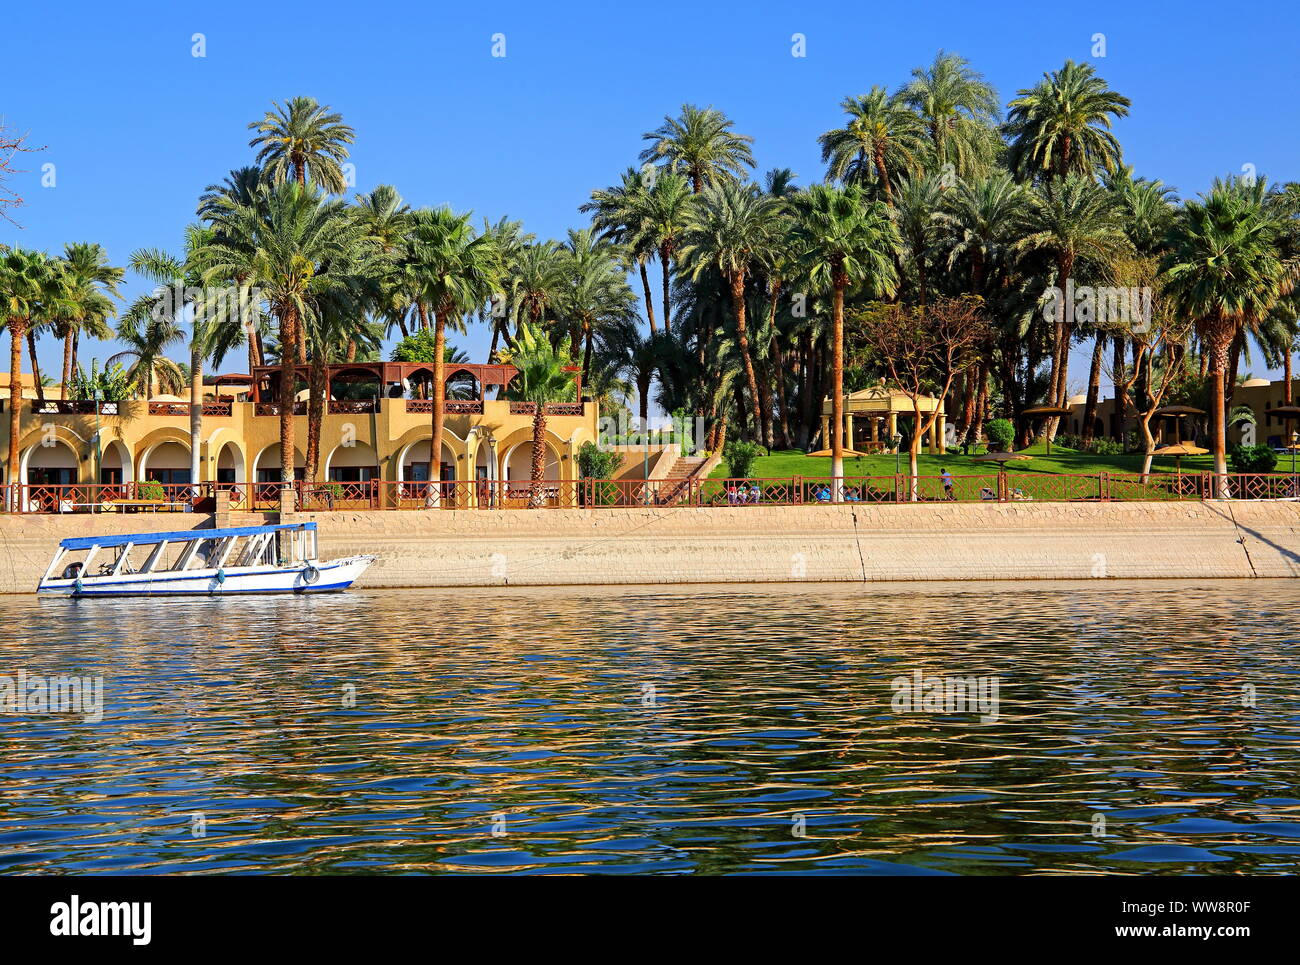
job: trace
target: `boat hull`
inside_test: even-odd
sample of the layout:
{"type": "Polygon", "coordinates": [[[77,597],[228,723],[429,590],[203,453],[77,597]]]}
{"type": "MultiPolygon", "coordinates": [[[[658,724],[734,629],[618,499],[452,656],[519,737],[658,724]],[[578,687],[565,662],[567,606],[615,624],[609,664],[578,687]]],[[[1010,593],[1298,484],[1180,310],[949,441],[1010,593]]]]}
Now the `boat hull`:
{"type": "Polygon", "coordinates": [[[43,581],[38,588],[38,595],[84,598],[97,597],[146,597],[165,596],[207,597],[274,593],[299,594],[338,592],[348,588],[374,560],[375,556],[359,556],[317,563],[311,566],[277,567],[257,566],[224,569],[198,569],[181,573],[167,571],[88,577],[78,580],[54,579],[43,581]],[[311,569],[318,574],[311,580],[311,569]]]}

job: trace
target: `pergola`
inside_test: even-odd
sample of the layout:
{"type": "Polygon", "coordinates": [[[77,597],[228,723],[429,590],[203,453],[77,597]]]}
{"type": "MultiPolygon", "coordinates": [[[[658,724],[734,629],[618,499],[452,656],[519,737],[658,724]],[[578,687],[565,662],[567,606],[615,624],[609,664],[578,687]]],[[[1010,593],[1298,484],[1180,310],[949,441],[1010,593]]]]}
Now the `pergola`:
{"type": "MultiPolygon", "coordinates": [[[[863,452],[884,451],[892,447],[892,438],[897,432],[898,415],[915,416],[913,399],[902,391],[877,385],[846,394],[843,411],[845,422],[844,430],[845,448],[863,452]],[[855,420],[866,419],[869,424],[862,444],[855,439],[855,420]]],[[[929,433],[928,449],[931,454],[941,454],[945,451],[943,434],[944,412],[942,400],[923,394],[915,402],[923,417],[930,412],[938,412],[929,433]]],[[[833,412],[833,401],[828,397],[823,402],[821,418],[822,438],[825,445],[830,446],[830,422],[833,412]]]]}
{"type": "MultiPolygon", "coordinates": [[[[328,365],[327,370],[327,385],[331,387],[337,382],[375,384],[379,397],[401,397],[405,386],[418,376],[431,380],[433,376],[433,366],[428,363],[384,362],[354,362],[328,365]]],[[[506,387],[519,371],[513,365],[454,363],[444,366],[445,381],[466,376],[473,378],[477,386],[480,400],[490,387],[506,387]]],[[[276,402],[281,368],[277,366],[258,366],[253,369],[253,402],[276,402]]],[[[304,383],[310,383],[311,365],[298,365],[295,376],[304,383]]],[[[581,397],[580,372],[578,378],[578,396],[581,397]]],[[[327,390],[327,398],[333,391],[327,390]]]]}

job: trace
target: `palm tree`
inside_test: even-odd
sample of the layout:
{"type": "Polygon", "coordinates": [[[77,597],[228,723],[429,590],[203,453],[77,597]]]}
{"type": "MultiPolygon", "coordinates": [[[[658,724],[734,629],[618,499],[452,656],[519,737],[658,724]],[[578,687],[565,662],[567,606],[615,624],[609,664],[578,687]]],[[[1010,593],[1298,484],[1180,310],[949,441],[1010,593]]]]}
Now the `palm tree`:
{"type": "MultiPolygon", "coordinates": [[[[56,270],[44,253],[16,247],[6,250],[0,258],[0,304],[10,337],[9,412],[9,433],[6,481],[11,487],[18,482],[20,418],[23,401],[23,391],[21,374],[23,345],[33,318],[45,299],[56,270]]],[[[11,489],[8,504],[11,509],[16,507],[17,492],[11,489]]]]}
{"type": "Polygon", "coordinates": [[[622,183],[618,186],[593,191],[590,200],[579,207],[582,212],[592,212],[592,224],[602,237],[623,247],[636,264],[641,280],[647,317],[652,333],[656,330],[656,319],[646,265],[656,250],[652,235],[646,231],[646,198],[652,174],[657,177],[657,172],[644,172],[635,168],[628,168],[622,176],[622,183]]]}
{"type": "Polygon", "coordinates": [[[225,322],[239,320],[214,317],[227,309],[209,307],[220,299],[192,298],[189,293],[201,292],[202,277],[193,261],[195,252],[213,238],[211,230],[190,224],[186,231],[184,256],[179,258],[159,249],[137,249],[130,257],[131,270],[161,287],[133,303],[127,315],[131,320],[125,335],[137,359],[147,359],[142,367],[147,383],[151,384],[155,370],[171,373],[165,364],[157,362],[166,346],[181,339],[182,320],[187,311],[192,312],[189,346],[190,352],[190,440],[191,484],[200,482],[203,393],[202,388],[203,361],[209,355],[213,330],[225,322]],[[145,311],[151,321],[141,321],[145,311]]]}
{"type": "Polygon", "coordinates": [[[671,316],[670,305],[670,270],[675,262],[679,245],[690,224],[694,197],[685,179],[671,172],[667,172],[658,176],[653,187],[644,195],[642,223],[646,244],[658,253],[662,274],[662,306],[665,332],[670,329],[671,316]]]}
{"type": "Polygon", "coordinates": [[[1067,60],[1060,70],[1047,74],[1033,89],[1022,89],[1011,103],[1005,132],[1011,143],[1008,165],[1024,177],[1064,177],[1070,173],[1091,177],[1096,171],[1115,172],[1120,165],[1121,147],[1110,129],[1112,118],[1126,117],[1132,101],[1110,89],[1090,64],[1067,60]]]}
{"type": "Polygon", "coordinates": [[[723,113],[712,107],[701,109],[691,104],[684,104],[678,118],[666,117],[659,128],[643,135],[643,139],[653,143],[639,154],[642,161],[654,163],[666,161],[672,170],[684,170],[691,183],[693,192],[699,194],[705,187],[716,183],[728,175],[736,177],[744,176],[744,166],[755,167],[751,149],[753,138],[733,132],[733,122],[723,113]]]}
{"type": "MultiPolygon", "coordinates": [[[[1130,250],[1113,196],[1090,178],[1069,174],[1038,186],[1031,194],[1028,215],[1028,232],[1013,246],[1020,252],[1037,252],[1048,258],[1055,269],[1058,293],[1049,389],[1050,404],[1063,407],[1067,393],[1068,356],[1073,333],[1074,305],[1067,303],[1071,280],[1081,259],[1102,263],[1130,250]]],[[[1058,421],[1057,416],[1047,419],[1044,435],[1050,440],[1054,437],[1058,421]]]]}
{"type": "Polygon", "coordinates": [[[526,248],[536,240],[533,234],[524,232],[522,222],[503,217],[494,223],[489,223],[485,217],[483,234],[490,238],[498,253],[501,271],[498,281],[499,290],[493,294],[493,300],[481,316],[491,323],[492,336],[487,357],[488,364],[496,359],[498,341],[503,338],[507,346],[512,343],[512,326],[517,324],[520,307],[520,263],[526,248]]]}
{"type": "Polygon", "coordinates": [[[873,184],[879,186],[885,201],[892,204],[892,182],[903,173],[916,169],[924,149],[924,131],[920,117],[897,95],[891,96],[883,87],[875,86],[866,95],[846,97],[841,105],[848,118],[844,126],[826,132],[819,137],[823,163],[828,164],[826,180],[865,186],[873,184]]]}
{"type": "MultiPolygon", "coordinates": [[[[490,235],[476,235],[468,214],[456,215],[447,207],[415,212],[409,237],[408,269],[417,306],[428,306],[433,311],[435,335],[433,419],[430,480],[435,484],[440,482],[440,454],[445,416],[445,334],[448,325],[463,326],[462,317],[489,302],[501,272],[500,256],[490,235]]],[[[430,491],[437,492],[436,484],[430,491]]]]}
{"type": "Polygon", "coordinates": [[[912,79],[899,93],[902,102],[917,111],[929,135],[934,171],[951,162],[956,176],[965,177],[981,174],[992,161],[997,142],[996,133],[993,128],[998,116],[999,104],[996,92],[964,57],[940,50],[930,68],[917,68],[912,71],[912,79]]]}
{"type": "Polygon", "coordinates": [[[717,270],[728,286],[737,328],[737,340],[757,431],[763,423],[761,416],[762,397],[759,393],[749,342],[745,283],[751,269],[768,261],[781,240],[778,236],[782,201],[738,182],[728,180],[707,188],[690,214],[689,231],[680,251],[681,259],[690,264],[692,278],[698,279],[706,269],[717,270]]]}
{"type": "Polygon", "coordinates": [[[901,248],[916,274],[916,289],[917,299],[922,309],[926,305],[930,281],[928,263],[942,230],[940,215],[944,193],[941,179],[933,174],[901,179],[896,200],[891,213],[898,228],[901,248]]]}
{"type": "Polygon", "coordinates": [[[544,493],[538,484],[544,477],[546,457],[546,404],[565,400],[573,391],[572,377],[569,371],[573,361],[563,347],[556,347],[538,327],[524,323],[507,355],[507,361],[519,371],[506,389],[506,398],[533,405],[533,420],[530,507],[541,507],[544,493]]]}
{"type": "Polygon", "coordinates": [[[299,326],[308,325],[320,300],[349,287],[364,250],[374,248],[358,220],[349,215],[343,202],[325,199],[314,185],[291,182],[259,187],[256,205],[227,200],[216,214],[216,236],[194,254],[205,280],[239,278],[259,291],[279,329],[280,355],[279,405],[282,484],[292,486],[294,478],[294,438],[295,354],[290,347],[297,344],[299,326]]]}
{"type": "Polygon", "coordinates": [[[1264,209],[1262,195],[1237,183],[1217,180],[1209,193],[1198,200],[1185,202],[1171,235],[1169,250],[1163,262],[1167,292],[1177,311],[1192,318],[1209,359],[1211,393],[1211,436],[1219,496],[1228,496],[1227,478],[1225,405],[1229,350],[1245,326],[1266,317],[1277,300],[1293,280],[1293,266],[1286,265],[1277,250],[1277,225],[1264,209]]]}
{"type": "Polygon", "coordinates": [[[72,378],[74,346],[81,333],[100,339],[111,338],[112,332],[106,321],[116,313],[111,300],[119,297],[119,287],[126,270],[109,265],[107,254],[101,245],[92,243],[70,243],[65,246],[63,260],[68,288],[67,295],[69,307],[56,326],[64,341],[61,385],[64,399],[72,378]]]}
{"type": "Polygon", "coordinates": [[[154,314],[145,299],[137,299],[123,315],[115,336],[125,347],[107,360],[106,365],[123,365],[128,379],[136,392],[146,401],[154,395],[155,385],[162,393],[179,394],[186,384],[186,371],[165,354],[173,345],[184,341],[184,334],[173,316],[162,313],[154,314]]]}
{"type": "Polygon", "coordinates": [[[562,292],[566,279],[566,266],[560,247],[555,241],[548,241],[526,245],[518,261],[515,283],[518,293],[519,304],[516,337],[526,323],[541,327],[545,325],[545,315],[555,304],[562,292]]]}
{"type": "MultiPolygon", "coordinates": [[[[843,479],[843,400],[844,297],[850,285],[860,286],[871,298],[892,294],[898,281],[893,254],[900,242],[896,228],[882,203],[868,201],[857,187],[835,188],[825,185],[813,185],[796,200],[796,220],[792,238],[813,284],[828,286],[832,292],[832,478],[843,479]]],[[[835,498],[839,499],[838,486],[832,486],[835,498]]]]}
{"type": "MultiPolygon", "coordinates": [[[[567,283],[560,302],[560,310],[584,344],[582,355],[582,379],[584,386],[589,380],[594,341],[607,326],[635,319],[635,297],[626,280],[626,273],[612,245],[598,241],[590,228],[578,231],[570,230],[565,248],[567,271],[567,283]]],[[[576,345],[571,342],[570,355],[577,356],[576,345]]]]}
{"type": "MultiPolygon", "coordinates": [[[[899,282],[892,255],[900,243],[898,232],[883,204],[868,201],[857,187],[838,188],[815,184],[798,199],[793,239],[813,284],[830,288],[832,293],[831,476],[837,480],[844,478],[844,293],[852,285],[861,287],[869,299],[891,294],[899,282]]],[[[838,500],[840,491],[833,485],[838,500]]]]}
{"type": "Polygon", "coordinates": [[[652,333],[648,337],[634,319],[622,319],[606,327],[602,335],[597,364],[616,373],[629,375],[635,385],[638,398],[638,414],[643,426],[647,425],[651,386],[656,372],[676,347],[670,333],[652,333]]]}
{"type": "Polygon", "coordinates": [[[354,143],[354,130],[342,122],[342,117],[309,97],[293,97],[284,106],[275,101],[262,120],[249,123],[248,128],[260,132],[250,142],[250,147],[260,147],[256,160],[273,183],[280,183],[292,176],[302,186],[311,180],[330,194],[342,194],[347,187],[341,164],[349,155],[346,145],[354,143]]]}

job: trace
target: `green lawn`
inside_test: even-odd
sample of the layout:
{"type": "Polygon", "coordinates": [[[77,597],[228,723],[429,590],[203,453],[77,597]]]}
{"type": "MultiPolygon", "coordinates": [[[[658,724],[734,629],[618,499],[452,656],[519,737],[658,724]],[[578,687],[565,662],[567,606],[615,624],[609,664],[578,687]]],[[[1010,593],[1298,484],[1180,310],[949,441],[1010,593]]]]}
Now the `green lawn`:
{"type": "MultiPolygon", "coordinates": [[[[1031,473],[1048,474],[1140,473],[1143,457],[1139,454],[1102,456],[1054,447],[1049,457],[1043,444],[1037,444],[1024,451],[1031,455],[1032,459],[1008,463],[1008,472],[1014,475],[1031,473]]],[[[796,476],[811,477],[829,477],[830,457],[809,457],[799,451],[774,451],[771,455],[758,457],[751,472],[752,477],[767,479],[785,479],[796,476]]],[[[997,464],[978,461],[955,450],[941,456],[919,455],[919,473],[923,476],[937,476],[946,468],[953,476],[997,474],[997,464]]],[[[895,455],[889,454],[845,459],[845,476],[893,476],[895,472],[895,455]]],[[[1211,471],[1213,467],[1212,456],[1207,455],[1182,458],[1183,472],[1211,471]]],[[[1175,466],[1171,457],[1156,457],[1151,468],[1156,473],[1174,472],[1175,466]]],[[[725,460],[710,474],[714,478],[726,478],[729,474],[725,460]]],[[[900,454],[897,461],[898,471],[907,474],[909,461],[905,452],[900,454]]],[[[1289,459],[1279,459],[1278,472],[1289,470],[1289,459]]]]}

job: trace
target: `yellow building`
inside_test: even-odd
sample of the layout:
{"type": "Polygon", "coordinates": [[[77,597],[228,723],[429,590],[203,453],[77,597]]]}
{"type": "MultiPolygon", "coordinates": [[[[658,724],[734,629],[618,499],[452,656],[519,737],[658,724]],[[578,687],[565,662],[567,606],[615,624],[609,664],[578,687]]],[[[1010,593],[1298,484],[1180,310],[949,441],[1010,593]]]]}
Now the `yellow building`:
{"type": "MultiPolygon", "coordinates": [[[[243,377],[222,377],[205,386],[198,480],[191,480],[190,402],[171,396],[117,403],[63,400],[47,389],[45,405],[30,397],[22,399],[19,462],[14,473],[5,465],[5,482],[36,486],[82,486],[86,501],[99,501],[101,489],[149,480],[167,484],[217,483],[255,492],[259,483],[274,492],[280,480],[279,405],[274,396],[280,369],[267,366],[243,377]]],[[[424,364],[378,362],[330,366],[328,402],[320,436],[319,479],[341,485],[379,483],[369,487],[383,505],[416,493],[430,476],[432,425],[432,367],[424,364]]],[[[491,389],[504,386],[517,372],[511,365],[455,365],[445,369],[449,387],[440,457],[442,481],[463,484],[444,491],[460,495],[460,505],[473,498],[474,482],[530,480],[532,464],[533,406],[485,397],[491,389]]],[[[546,480],[564,481],[578,478],[577,453],[583,442],[597,440],[596,404],[576,401],[546,405],[546,480]]],[[[301,367],[295,410],[295,462],[301,478],[307,441],[307,367],[301,367]]],[[[0,421],[0,463],[8,452],[9,418],[8,375],[0,376],[4,413],[0,421]]]]}
{"type": "MultiPolygon", "coordinates": [[[[1256,417],[1256,425],[1248,431],[1246,423],[1238,423],[1227,430],[1228,444],[1244,442],[1244,433],[1253,431],[1255,442],[1278,448],[1291,444],[1290,435],[1300,428],[1300,422],[1293,421],[1288,425],[1283,418],[1271,414],[1271,410],[1285,404],[1285,380],[1271,381],[1261,378],[1247,380],[1234,387],[1228,407],[1247,406],[1256,417]]],[[[1095,434],[1112,438],[1119,437],[1119,422],[1114,398],[1099,399],[1094,425],[1095,434]]],[[[1158,444],[1173,442],[1175,431],[1183,441],[1188,441],[1197,429],[1185,419],[1177,428],[1170,419],[1153,419],[1151,427],[1158,444]]],[[[1067,399],[1072,414],[1062,422],[1061,430],[1082,435],[1087,397],[1080,395],[1067,399]]],[[[1127,414],[1126,426],[1130,430],[1136,429],[1137,415],[1130,409],[1127,414]]],[[[1300,404],[1300,380],[1292,380],[1292,398],[1300,404]]],[[[1208,416],[1198,419],[1202,426],[1209,427],[1208,416]]],[[[1206,431],[1200,431],[1198,438],[1203,441],[1206,431]]]]}

